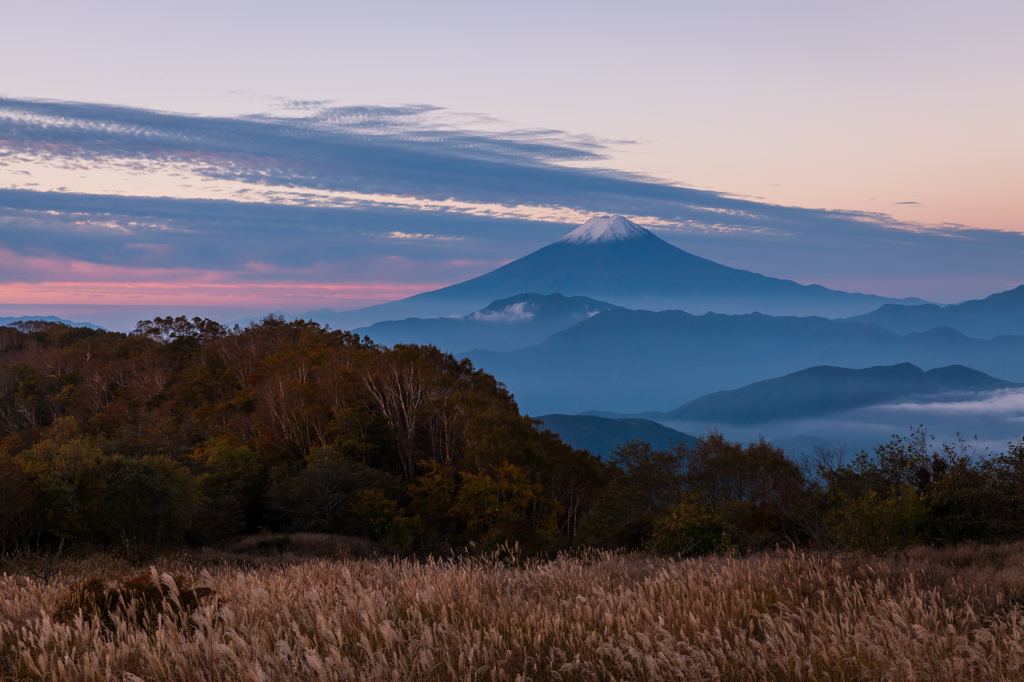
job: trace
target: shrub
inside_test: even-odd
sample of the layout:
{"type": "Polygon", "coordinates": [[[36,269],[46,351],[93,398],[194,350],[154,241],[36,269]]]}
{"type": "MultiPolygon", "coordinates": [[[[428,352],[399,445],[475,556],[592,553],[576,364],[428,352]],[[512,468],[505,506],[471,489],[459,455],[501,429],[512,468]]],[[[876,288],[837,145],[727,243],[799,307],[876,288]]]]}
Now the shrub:
{"type": "Polygon", "coordinates": [[[557,515],[561,510],[558,503],[546,496],[542,485],[531,482],[526,472],[518,466],[507,464],[495,470],[494,475],[464,473],[462,486],[456,497],[453,512],[460,515],[466,524],[468,539],[490,547],[515,542],[522,544],[527,551],[536,551],[551,541],[557,532],[557,515]]]}
{"type": "Polygon", "coordinates": [[[654,450],[647,441],[631,440],[615,448],[610,459],[610,480],[602,495],[582,519],[578,535],[579,543],[594,547],[639,550],[648,544],[653,536],[655,519],[665,513],[678,499],[683,479],[682,471],[685,459],[685,446],[662,451],[654,450]]]}
{"type": "Polygon", "coordinates": [[[370,526],[370,530],[375,537],[383,542],[386,547],[399,551],[407,551],[411,548],[414,537],[421,527],[420,517],[409,517],[396,501],[388,498],[378,490],[365,490],[359,493],[357,501],[353,507],[353,514],[370,526]]]}
{"type": "Polygon", "coordinates": [[[158,573],[154,567],[149,572],[118,580],[108,581],[97,578],[78,581],[69,586],[65,597],[55,612],[55,619],[61,622],[71,621],[81,613],[85,619],[98,618],[106,627],[115,628],[115,615],[144,626],[152,626],[158,614],[175,615],[189,614],[197,608],[203,600],[215,596],[215,592],[211,588],[194,586],[188,578],[158,573]]]}
{"type": "Polygon", "coordinates": [[[883,496],[872,490],[853,500],[842,499],[839,506],[829,514],[829,523],[834,534],[843,544],[869,551],[876,551],[887,548],[911,544],[920,538],[929,516],[929,504],[909,484],[902,484],[892,490],[888,496],[883,496]]]}
{"type": "Polygon", "coordinates": [[[654,535],[649,545],[651,550],[661,555],[676,555],[690,557],[703,556],[728,550],[731,544],[729,540],[728,525],[718,514],[701,503],[694,497],[685,500],[672,509],[669,515],[657,520],[654,527],[654,535]]]}
{"type": "Polygon", "coordinates": [[[94,526],[97,536],[102,540],[119,543],[127,550],[138,543],[158,545],[182,540],[191,528],[199,503],[195,480],[186,470],[168,459],[149,457],[142,459],[130,459],[118,456],[109,459],[98,468],[97,475],[100,490],[94,526]]]}
{"type": "Polygon", "coordinates": [[[386,473],[345,457],[330,448],[316,450],[309,460],[308,466],[296,475],[275,484],[267,493],[267,499],[271,508],[281,513],[284,519],[295,529],[315,532],[336,533],[359,531],[358,523],[354,516],[353,508],[363,491],[392,488],[390,478],[386,473]]]}

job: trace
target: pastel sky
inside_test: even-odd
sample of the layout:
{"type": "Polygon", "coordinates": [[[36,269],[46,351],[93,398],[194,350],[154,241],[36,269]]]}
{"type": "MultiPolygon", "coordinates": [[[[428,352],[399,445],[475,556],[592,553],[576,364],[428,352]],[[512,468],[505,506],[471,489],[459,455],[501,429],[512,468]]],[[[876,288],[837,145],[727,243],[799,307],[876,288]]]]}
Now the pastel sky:
{"type": "Polygon", "coordinates": [[[556,239],[596,211],[626,214],[683,249],[734,266],[833,288],[951,302],[1006,290],[1024,279],[1024,2],[438,3],[238,2],[40,2],[0,6],[0,278],[0,306],[95,305],[231,306],[290,310],[342,309],[399,297],[477,275],[556,239]]]}

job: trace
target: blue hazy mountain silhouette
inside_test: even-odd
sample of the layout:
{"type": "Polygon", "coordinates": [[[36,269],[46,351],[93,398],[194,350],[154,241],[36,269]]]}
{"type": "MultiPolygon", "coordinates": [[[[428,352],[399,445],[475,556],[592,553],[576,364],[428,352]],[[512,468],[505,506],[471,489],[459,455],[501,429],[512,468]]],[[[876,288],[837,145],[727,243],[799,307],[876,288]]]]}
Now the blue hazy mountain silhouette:
{"type": "Polygon", "coordinates": [[[916,396],[933,396],[947,393],[980,392],[1019,387],[1023,385],[1001,380],[961,365],[954,365],[925,371],[909,362],[895,365],[853,369],[830,366],[816,366],[781,377],[758,382],[734,390],[712,393],[657,416],[661,421],[748,424],[823,416],[858,408],[887,403],[916,396]]]}
{"type": "Polygon", "coordinates": [[[638,418],[607,418],[585,415],[550,414],[537,417],[544,427],[557,434],[562,441],[578,449],[584,449],[603,458],[607,458],[615,447],[628,441],[638,439],[648,442],[656,449],[665,449],[674,444],[685,443],[691,445],[696,442],[694,437],[648,419],[638,418]]]}
{"type": "Polygon", "coordinates": [[[466,354],[475,364],[507,384],[526,413],[578,413],[593,409],[630,414],[667,410],[710,393],[735,388],[820,365],[860,368],[909,362],[927,369],[959,364],[1012,381],[1024,381],[1024,336],[1003,336],[988,340],[972,339],[948,327],[902,336],[869,324],[835,321],[817,317],[774,317],[760,314],[726,315],[713,313],[697,316],[680,311],[651,312],[621,309],[603,312],[532,347],[506,353],[476,351],[466,354]]]}
{"type": "Polygon", "coordinates": [[[837,291],[816,285],[804,285],[726,266],[683,251],[621,216],[601,216],[592,219],[558,241],[484,275],[451,286],[396,301],[348,312],[314,311],[301,316],[349,330],[380,321],[470,314],[495,300],[527,292],[591,297],[629,308],[658,310],[683,309],[698,313],[712,310],[726,313],[763,312],[768,314],[846,316],[866,313],[886,303],[924,303],[919,299],[896,300],[877,296],[837,291]]]}
{"type": "Polygon", "coordinates": [[[0,326],[10,325],[18,323],[33,322],[52,322],[64,324],[73,327],[81,327],[101,330],[105,330],[104,328],[94,324],[86,322],[76,322],[58,317],[54,316],[23,316],[19,317],[0,317],[0,326]]]}
{"type": "Polygon", "coordinates": [[[887,304],[867,314],[851,317],[846,321],[870,323],[899,334],[925,331],[942,326],[950,327],[970,337],[987,339],[1002,335],[1024,335],[1024,284],[1011,290],[994,294],[983,299],[966,301],[956,305],[940,306],[932,304],[914,305],[897,305],[887,304]]]}
{"type": "Polygon", "coordinates": [[[560,294],[546,295],[527,293],[495,301],[483,309],[462,317],[420,318],[380,322],[365,328],[358,328],[352,331],[369,337],[375,342],[390,346],[401,343],[432,344],[447,352],[458,353],[476,349],[508,351],[531,346],[600,312],[617,308],[612,304],[585,297],[566,297],[560,294]]]}

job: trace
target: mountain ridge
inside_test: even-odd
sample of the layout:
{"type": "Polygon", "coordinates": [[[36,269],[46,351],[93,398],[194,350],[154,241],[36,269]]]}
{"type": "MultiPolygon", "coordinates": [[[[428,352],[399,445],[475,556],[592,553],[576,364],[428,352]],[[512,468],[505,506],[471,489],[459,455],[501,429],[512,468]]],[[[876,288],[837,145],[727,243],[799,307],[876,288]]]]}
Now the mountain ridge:
{"type": "Polygon", "coordinates": [[[301,316],[348,330],[368,326],[379,321],[469,314],[495,300],[526,292],[590,297],[624,307],[655,310],[682,309],[697,313],[714,310],[725,313],[762,312],[780,314],[819,314],[834,318],[869,312],[886,303],[923,302],[918,299],[898,299],[832,290],[819,285],[805,285],[723,265],[695,255],[670,244],[648,230],[620,216],[598,216],[554,242],[490,272],[456,284],[403,299],[343,313],[310,312],[301,316]]]}
{"type": "Polygon", "coordinates": [[[87,322],[77,322],[51,315],[47,316],[32,316],[10,317],[0,317],[0,326],[10,325],[19,323],[34,322],[54,322],[73,327],[80,327],[106,331],[103,327],[87,322]]]}
{"type": "Polygon", "coordinates": [[[431,344],[447,352],[457,353],[479,350],[509,351],[533,345],[589,317],[604,311],[619,308],[611,304],[586,297],[566,297],[559,294],[541,295],[530,292],[495,301],[483,309],[461,317],[417,318],[380,322],[353,331],[370,338],[375,342],[390,346],[399,343],[431,344]]]}
{"type": "Polygon", "coordinates": [[[1003,381],[959,364],[925,371],[910,362],[901,364],[854,369],[824,365],[807,368],[784,376],[753,383],[737,389],[712,393],[657,416],[660,422],[701,422],[735,424],[753,424],[791,419],[817,417],[917,396],[933,396],[945,393],[978,392],[1020,387],[1024,384],[1003,381]]]}
{"type": "Polygon", "coordinates": [[[875,310],[865,314],[844,319],[843,321],[869,323],[899,334],[921,332],[944,326],[952,328],[968,336],[975,338],[990,339],[1002,335],[1024,335],[1024,284],[1013,289],[993,294],[983,299],[971,300],[948,306],[939,306],[934,304],[912,305],[900,305],[886,304],[875,310]]]}
{"type": "Polygon", "coordinates": [[[607,458],[615,447],[628,441],[637,439],[647,441],[655,450],[664,450],[675,444],[685,443],[692,446],[696,441],[695,437],[649,419],[627,417],[623,418],[608,418],[586,415],[549,414],[535,417],[546,428],[557,434],[561,440],[575,448],[587,450],[603,458],[607,458]]]}
{"type": "Polygon", "coordinates": [[[948,327],[902,336],[869,324],[833,321],[822,317],[776,317],[755,313],[744,315],[705,314],[698,317],[681,311],[650,312],[621,309],[602,312],[529,348],[505,353],[477,351],[464,354],[475,364],[506,384],[529,413],[579,413],[589,410],[635,414],[667,410],[710,393],[732,389],[820,365],[861,368],[910,362],[927,369],[959,364],[1013,381],[1024,381],[1024,336],[1003,336],[988,340],[972,339],[948,327]]]}

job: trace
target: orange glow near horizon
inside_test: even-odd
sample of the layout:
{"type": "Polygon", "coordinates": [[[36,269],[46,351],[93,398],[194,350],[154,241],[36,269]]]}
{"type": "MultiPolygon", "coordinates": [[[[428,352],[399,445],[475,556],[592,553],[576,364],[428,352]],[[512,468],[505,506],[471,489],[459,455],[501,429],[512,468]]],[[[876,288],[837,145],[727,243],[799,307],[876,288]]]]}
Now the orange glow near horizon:
{"type": "Polygon", "coordinates": [[[307,308],[330,307],[359,307],[406,297],[447,285],[454,282],[328,281],[333,268],[321,264],[307,269],[286,270],[259,263],[249,263],[244,271],[215,271],[186,268],[150,268],[110,265],[77,260],[20,256],[7,249],[0,249],[0,273],[6,273],[9,281],[0,283],[0,304],[197,305],[307,308]],[[273,281],[262,281],[254,277],[274,275],[273,281]]]}
{"type": "Polygon", "coordinates": [[[12,282],[0,284],[0,302],[7,304],[184,305],[201,305],[267,307],[337,307],[349,302],[358,305],[390,301],[437,288],[434,284],[367,283],[351,284],[325,283],[220,283],[114,282],[94,281],[86,282],[12,282]]]}
{"type": "MultiPolygon", "coordinates": [[[[37,282],[22,278],[0,283],[0,303],[11,304],[184,305],[315,308],[320,307],[353,307],[398,299],[443,286],[448,283],[413,283],[373,281],[339,282],[279,280],[267,282],[246,280],[252,273],[218,272],[183,269],[149,269],[112,266],[78,261],[66,261],[24,257],[21,270],[32,270],[41,277],[37,282]]],[[[7,259],[0,256],[0,266],[7,259]]]]}

